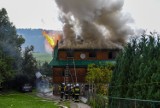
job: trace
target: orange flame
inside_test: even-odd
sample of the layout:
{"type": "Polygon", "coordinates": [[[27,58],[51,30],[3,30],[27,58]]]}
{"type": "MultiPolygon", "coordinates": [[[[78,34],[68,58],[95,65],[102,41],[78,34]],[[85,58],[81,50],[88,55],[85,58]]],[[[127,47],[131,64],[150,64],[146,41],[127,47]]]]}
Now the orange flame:
{"type": "Polygon", "coordinates": [[[55,44],[54,39],[54,37],[50,37],[44,30],[42,33],[45,38],[51,47],[54,48],[55,44]]]}
{"type": "Polygon", "coordinates": [[[61,39],[60,35],[58,34],[50,34],[45,31],[42,31],[43,36],[44,36],[48,43],[53,49],[57,43],[57,41],[61,39]]]}

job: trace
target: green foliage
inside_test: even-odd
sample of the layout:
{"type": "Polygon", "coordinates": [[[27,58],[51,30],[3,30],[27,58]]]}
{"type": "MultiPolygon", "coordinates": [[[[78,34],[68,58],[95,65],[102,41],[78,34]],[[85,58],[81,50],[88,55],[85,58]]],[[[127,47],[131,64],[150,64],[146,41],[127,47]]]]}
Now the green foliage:
{"type": "Polygon", "coordinates": [[[29,76],[28,76],[24,74],[18,74],[16,75],[15,76],[13,81],[15,84],[13,86],[16,90],[21,91],[22,91],[22,86],[24,86],[24,84],[28,83],[32,84],[31,83],[29,76]]]}
{"type": "Polygon", "coordinates": [[[11,66],[13,61],[12,58],[8,57],[4,57],[0,59],[0,83],[1,83],[7,79],[10,79],[12,76],[14,72],[15,71],[13,71],[11,66]]]}
{"type": "Polygon", "coordinates": [[[90,97],[88,103],[91,107],[92,105],[92,108],[107,108],[108,104],[108,98],[101,95],[94,95],[90,97]]]}
{"type": "Polygon", "coordinates": [[[15,26],[10,22],[8,17],[7,12],[3,7],[0,11],[0,83],[5,82],[11,79],[15,73],[21,70],[21,59],[22,61],[21,54],[21,46],[24,42],[25,41],[22,37],[22,36],[17,35],[15,26]]]}
{"type": "Polygon", "coordinates": [[[26,47],[24,53],[23,52],[23,57],[22,68],[23,74],[31,78],[31,79],[34,78],[35,74],[35,73],[37,70],[37,62],[35,58],[34,58],[32,53],[34,49],[34,47],[32,46],[28,47],[26,47]]]}
{"type": "Polygon", "coordinates": [[[133,98],[143,99],[158,100],[160,99],[159,91],[160,77],[160,55],[159,57],[160,51],[160,40],[159,36],[156,36],[159,34],[152,34],[152,33],[149,35],[145,34],[139,39],[132,39],[132,41],[126,45],[126,46],[122,52],[121,52],[117,58],[116,63],[115,70],[113,71],[113,75],[109,91],[109,95],[114,97],[133,98]]]}
{"type": "Polygon", "coordinates": [[[51,66],[47,63],[49,62],[45,62],[45,64],[44,62],[40,68],[40,72],[44,75],[49,76],[51,77],[52,75],[51,66]]]}
{"type": "Polygon", "coordinates": [[[92,89],[94,86],[94,91],[99,94],[102,94],[107,95],[108,93],[108,85],[111,79],[112,71],[112,70],[114,67],[114,65],[109,63],[108,63],[104,65],[100,65],[98,66],[94,64],[92,64],[88,65],[87,72],[88,70],[86,77],[86,81],[93,86],[92,89]]]}

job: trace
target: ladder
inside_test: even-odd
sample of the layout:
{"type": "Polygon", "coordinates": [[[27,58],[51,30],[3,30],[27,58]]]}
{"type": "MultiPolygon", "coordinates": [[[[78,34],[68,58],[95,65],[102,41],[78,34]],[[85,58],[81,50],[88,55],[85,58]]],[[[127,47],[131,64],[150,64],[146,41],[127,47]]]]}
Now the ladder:
{"type": "MultiPolygon", "coordinates": [[[[74,80],[72,75],[69,69],[68,63],[67,65],[66,63],[66,67],[64,75],[65,73],[64,77],[65,75],[64,80],[64,82],[67,83],[69,82],[69,74],[72,80],[72,83],[74,83],[74,80]]],[[[67,60],[73,60],[74,73],[75,77],[75,83],[77,83],[77,74],[75,64],[74,57],[67,57],[67,60]]]]}
{"type": "Polygon", "coordinates": [[[77,74],[75,64],[74,58],[73,57],[73,62],[75,75],[76,80],[75,83],[77,83],[77,74]]]}

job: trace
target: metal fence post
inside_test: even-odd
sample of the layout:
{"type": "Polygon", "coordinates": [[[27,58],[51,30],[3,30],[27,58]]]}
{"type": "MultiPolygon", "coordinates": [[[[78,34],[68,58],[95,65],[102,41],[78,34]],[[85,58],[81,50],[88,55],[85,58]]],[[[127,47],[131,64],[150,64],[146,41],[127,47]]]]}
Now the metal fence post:
{"type": "Polygon", "coordinates": [[[135,101],[135,108],[136,108],[136,99],[135,101]]]}

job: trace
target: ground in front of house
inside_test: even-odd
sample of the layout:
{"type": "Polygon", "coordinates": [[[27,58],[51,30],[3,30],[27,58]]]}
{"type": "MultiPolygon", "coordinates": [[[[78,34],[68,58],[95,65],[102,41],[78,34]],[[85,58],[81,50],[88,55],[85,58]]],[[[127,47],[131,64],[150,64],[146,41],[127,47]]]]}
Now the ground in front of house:
{"type": "Polygon", "coordinates": [[[55,101],[49,100],[42,98],[36,96],[35,93],[24,93],[14,92],[10,92],[8,93],[0,93],[0,107],[3,108],[59,108],[57,104],[58,103],[53,102],[55,101]]]}

